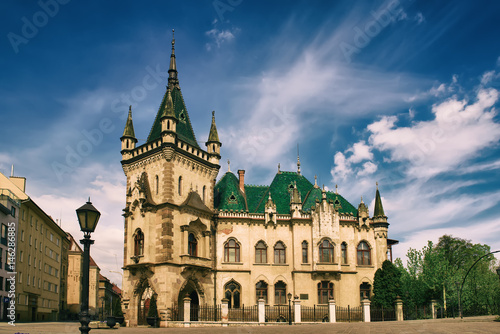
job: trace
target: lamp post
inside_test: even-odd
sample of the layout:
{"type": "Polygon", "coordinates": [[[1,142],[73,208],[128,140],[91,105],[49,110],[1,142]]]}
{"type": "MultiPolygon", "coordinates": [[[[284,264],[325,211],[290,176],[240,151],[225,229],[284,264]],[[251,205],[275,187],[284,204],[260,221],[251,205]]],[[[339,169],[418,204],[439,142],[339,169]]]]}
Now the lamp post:
{"type": "Polygon", "coordinates": [[[292,294],[290,293],[287,294],[289,305],[288,304],[289,308],[289,325],[292,325],[291,310],[291,302],[292,294]]]}
{"type": "Polygon", "coordinates": [[[90,321],[89,310],[89,269],[90,247],[95,241],[90,239],[90,235],[95,229],[101,213],[92,205],[89,198],[88,202],[76,210],[77,215],[81,230],[84,234],[84,239],[80,240],[80,243],[84,246],[83,261],[82,292],[82,296],[80,318],[81,327],[79,328],[81,333],[89,333],[90,329],[88,325],[90,321]]]}
{"type": "Polygon", "coordinates": [[[462,318],[461,302],[460,297],[460,290],[461,286],[459,281],[454,282],[456,283],[458,296],[458,303],[459,317],[462,318]]]}

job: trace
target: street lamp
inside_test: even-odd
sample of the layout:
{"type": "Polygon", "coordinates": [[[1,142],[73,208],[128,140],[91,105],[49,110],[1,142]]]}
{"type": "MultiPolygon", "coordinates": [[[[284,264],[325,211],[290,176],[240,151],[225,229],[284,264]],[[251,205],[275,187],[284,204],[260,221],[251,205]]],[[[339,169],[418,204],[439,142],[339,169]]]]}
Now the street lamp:
{"type": "Polygon", "coordinates": [[[90,239],[90,235],[95,229],[101,213],[92,205],[89,198],[88,202],[76,210],[77,215],[81,230],[84,234],[84,239],[80,240],[80,243],[84,245],[83,264],[82,291],[82,297],[80,317],[80,322],[82,326],[79,328],[81,333],[89,333],[90,329],[88,325],[90,321],[88,306],[89,302],[89,268],[90,246],[95,241],[90,239]]]}
{"type": "Polygon", "coordinates": [[[459,315],[461,319],[462,317],[461,303],[460,298],[460,290],[461,286],[459,281],[456,281],[455,283],[457,287],[458,299],[458,303],[459,315]]]}
{"type": "Polygon", "coordinates": [[[287,295],[289,303],[289,325],[292,325],[291,310],[291,301],[292,295],[293,294],[289,293],[287,295]]]}

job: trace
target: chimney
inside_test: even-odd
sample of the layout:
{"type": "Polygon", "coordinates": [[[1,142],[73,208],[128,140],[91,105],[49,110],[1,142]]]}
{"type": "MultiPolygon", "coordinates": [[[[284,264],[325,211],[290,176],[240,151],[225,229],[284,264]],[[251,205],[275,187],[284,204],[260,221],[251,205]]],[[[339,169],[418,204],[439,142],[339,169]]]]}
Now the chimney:
{"type": "Polygon", "coordinates": [[[244,186],[244,178],[245,170],[238,170],[239,180],[239,187],[242,192],[245,193],[244,186]]]}

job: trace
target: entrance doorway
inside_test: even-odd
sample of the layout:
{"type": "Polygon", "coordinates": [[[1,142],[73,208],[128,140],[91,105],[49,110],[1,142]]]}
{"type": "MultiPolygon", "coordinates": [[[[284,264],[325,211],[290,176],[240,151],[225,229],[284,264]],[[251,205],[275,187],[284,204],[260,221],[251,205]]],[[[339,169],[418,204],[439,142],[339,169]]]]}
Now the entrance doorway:
{"type": "Polygon", "coordinates": [[[154,291],[148,286],[143,292],[140,297],[138,305],[138,325],[146,325],[147,323],[146,319],[147,317],[150,305],[151,299],[154,293],[154,291]]]}
{"type": "Polygon", "coordinates": [[[184,299],[186,296],[191,299],[190,304],[191,305],[190,310],[190,321],[199,321],[200,300],[199,295],[193,283],[189,282],[179,294],[178,300],[179,318],[183,320],[185,319],[184,314],[184,299]]]}

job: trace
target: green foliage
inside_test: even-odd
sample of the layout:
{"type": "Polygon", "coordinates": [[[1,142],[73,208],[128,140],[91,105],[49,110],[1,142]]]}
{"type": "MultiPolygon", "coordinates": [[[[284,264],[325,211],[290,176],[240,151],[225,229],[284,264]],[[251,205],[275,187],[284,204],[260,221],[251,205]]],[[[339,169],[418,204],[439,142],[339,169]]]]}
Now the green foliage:
{"type": "Polygon", "coordinates": [[[157,302],[157,296],[155,293],[150,300],[149,308],[148,312],[147,317],[158,317],[157,302]]]}
{"type": "Polygon", "coordinates": [[[374,296],[372,300],[375,306],[382,306],[388,308],[393,306],[395,301],[397,297],[401,295],[401,271],[394,265],[389,261],[384,261],[381,268],[376,271],[374,278],[374,283],[373,288],[374,296]]]}
{"type": "Polygon", "coordinates": [[[124,315],[123,314],[121,306],[121,301],[119,299],[115,299],[113,307],[113,315],[116,316],[120,317],[124,315]]]}
{"type": "MultiPolygon", "coordinates": [[[[458,293],[467,272],[478,258],[490,252],[490,246],[479,244],[473,244],[468,240],[453,237],[448,235],[443,235],[435,246],[431,241],[421,250],[410,249],[407,254],[407,263],[405,267],[400,259],[395,260],[397,267],[401,271],[402,297],[405,304],[410,307],[427,305],[433,299],[439,300],[448,307],[458,308],[458,293]]],[[[499,279],[494,270],[496,262],[493,255],[488,255],[475,265],[464,282],[461,298],[462,309],[464,315],[473,314],[487,314],[498,313],[500,300],[500,288],[499,279]]]]}

